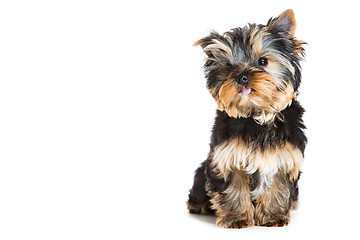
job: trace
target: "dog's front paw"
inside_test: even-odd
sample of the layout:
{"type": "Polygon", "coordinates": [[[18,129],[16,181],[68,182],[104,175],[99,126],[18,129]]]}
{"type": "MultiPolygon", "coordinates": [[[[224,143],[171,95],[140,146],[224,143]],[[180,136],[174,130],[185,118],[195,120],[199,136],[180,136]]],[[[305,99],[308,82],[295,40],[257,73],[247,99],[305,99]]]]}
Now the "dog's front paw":
{"type": "Polygon", "coordinates": [[[258,226],[273,227],[281,227],[286,226],[289,224],[290,220],[290,216],[287,214],[288,215],[278,216],[270,216],[268,215],[264,217],[260,220],[259,219],[256,221],[256,225],[258,226]]]}
{"type": "Polygon", "coordinates": [[[239,219],[235,217],[230,217],[224,216],[226,217],[218,217],[216,223],[217,226],[220,227],[232,229],[235,229],[246,228],[254,225],[254,221],[253,220],[249,220],[239,219]]]}
{"type": "Polygon", "coordinates": [[[278,219],[278,220],[265,223],[260,225],[260,226],[271,227],[280,227],[287,226],[289,223],[289,219],[278,219]]]}

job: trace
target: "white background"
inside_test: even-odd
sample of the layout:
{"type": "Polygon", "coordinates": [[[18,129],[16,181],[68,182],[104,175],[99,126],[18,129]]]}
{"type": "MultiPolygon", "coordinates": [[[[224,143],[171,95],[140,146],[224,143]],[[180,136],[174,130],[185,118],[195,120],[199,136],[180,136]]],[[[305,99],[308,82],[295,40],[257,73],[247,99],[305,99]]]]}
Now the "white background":
{"type": "Polygon", "coordinates": [[[0,239],[250,239],[293,239],[339,237],[356,240],[359,217],[359,99],[359,33],[358,3],[353,1],[245,1],[84,1],[1,1],[0,11],[0,239]],[[215,110],[215,103],[206,89],[202,67],[204,55],[199,47],[192,47],[193,43],[213,29],[222,32],[250,23],[266,23],[269,18],[289,8],[294,9],[298,25],[296,36],[306,42],[307,61],[303,63],[303,82],[299,99],[307,111],[305,117],[309,139],[300,187],[300,208],[293,213],[290,225],[283,228],[269,228],[255,227],[238,230],[228,230],[215,227],[215,217],[188,215],[185,203],[195,170],[206,157],[215,110]]]}

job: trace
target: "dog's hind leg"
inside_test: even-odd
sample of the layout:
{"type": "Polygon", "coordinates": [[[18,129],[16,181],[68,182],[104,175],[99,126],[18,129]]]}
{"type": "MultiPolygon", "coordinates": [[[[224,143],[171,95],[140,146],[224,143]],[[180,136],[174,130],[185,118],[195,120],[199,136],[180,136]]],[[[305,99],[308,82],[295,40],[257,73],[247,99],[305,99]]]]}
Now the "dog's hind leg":
{"type": "Polygon", "coordinates": [[[215,212],[211,209],[209,199],[210,201],[210,198],[207,194],[207,192],[205,188],[206,182],[206,177],[205,173],[206,169],[206,161],[201,164],[201,165],[196,171],[195,173],[193,186],[189,194],[189,198],[187,202],[187,205],[190,213],[212,214],[215,212]]]}

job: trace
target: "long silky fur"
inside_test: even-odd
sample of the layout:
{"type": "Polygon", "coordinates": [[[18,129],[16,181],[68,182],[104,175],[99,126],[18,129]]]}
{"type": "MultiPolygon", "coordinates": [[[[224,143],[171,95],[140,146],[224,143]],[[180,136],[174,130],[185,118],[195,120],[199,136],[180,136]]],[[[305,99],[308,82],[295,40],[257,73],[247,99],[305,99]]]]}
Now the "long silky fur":
{"type": "Polygon", "coordinates": [[[212,131],[209,156],[195,172],[194,183],[189,195],[188,208],[191,213],[217,214],[217,226],[229,228],[240,228],[254,225],[267,226],[283,226],[288,224],[290,218],[289,211],[297,207],[298,193],[298,182],[307,139],[304,133],[305,126],[302,119],[304,110],[296,98],[301,81],[300,61],[304,56],[303,41],[297,40],[294,36],[296,25],[293,10],[287,10],[278,17],[270,19],[266,25],[250,24],[242,28],[236,28],[221,35],[214,31],[208,36],[196,42],[195,45],[200,45],[206,54],[204,70],[207,81],[206,86],[218,105],[215,121],[212,131]],[[260,66],[256,63],[260,56],[269,59],[268,66],[260,66]],[[237,78],[245,74],[250,78],[249,83],[238,83],[237,78]],[[242,94],[241,89],[246,87],[253,90],[247,97],[242,94]]]}

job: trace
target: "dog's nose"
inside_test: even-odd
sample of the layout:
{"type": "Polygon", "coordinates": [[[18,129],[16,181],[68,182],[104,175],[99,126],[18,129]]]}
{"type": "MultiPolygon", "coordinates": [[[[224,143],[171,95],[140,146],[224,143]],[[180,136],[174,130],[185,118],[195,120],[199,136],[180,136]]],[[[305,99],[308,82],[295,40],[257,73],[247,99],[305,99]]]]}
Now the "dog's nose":
{"type": "Polygon", "coordinates": [[[247,84],[249,81],[249,77],[248,79],[247,75],[240,75],[239,77],[238,75],[237,82],[240,84],[247,84]]]}
{"type": "Polygon", "coordinates": [[[240,77],[240,81],[243,83],[247,83],[248,81],[248,77],[245,75],[244,75],[240,77]]]}

